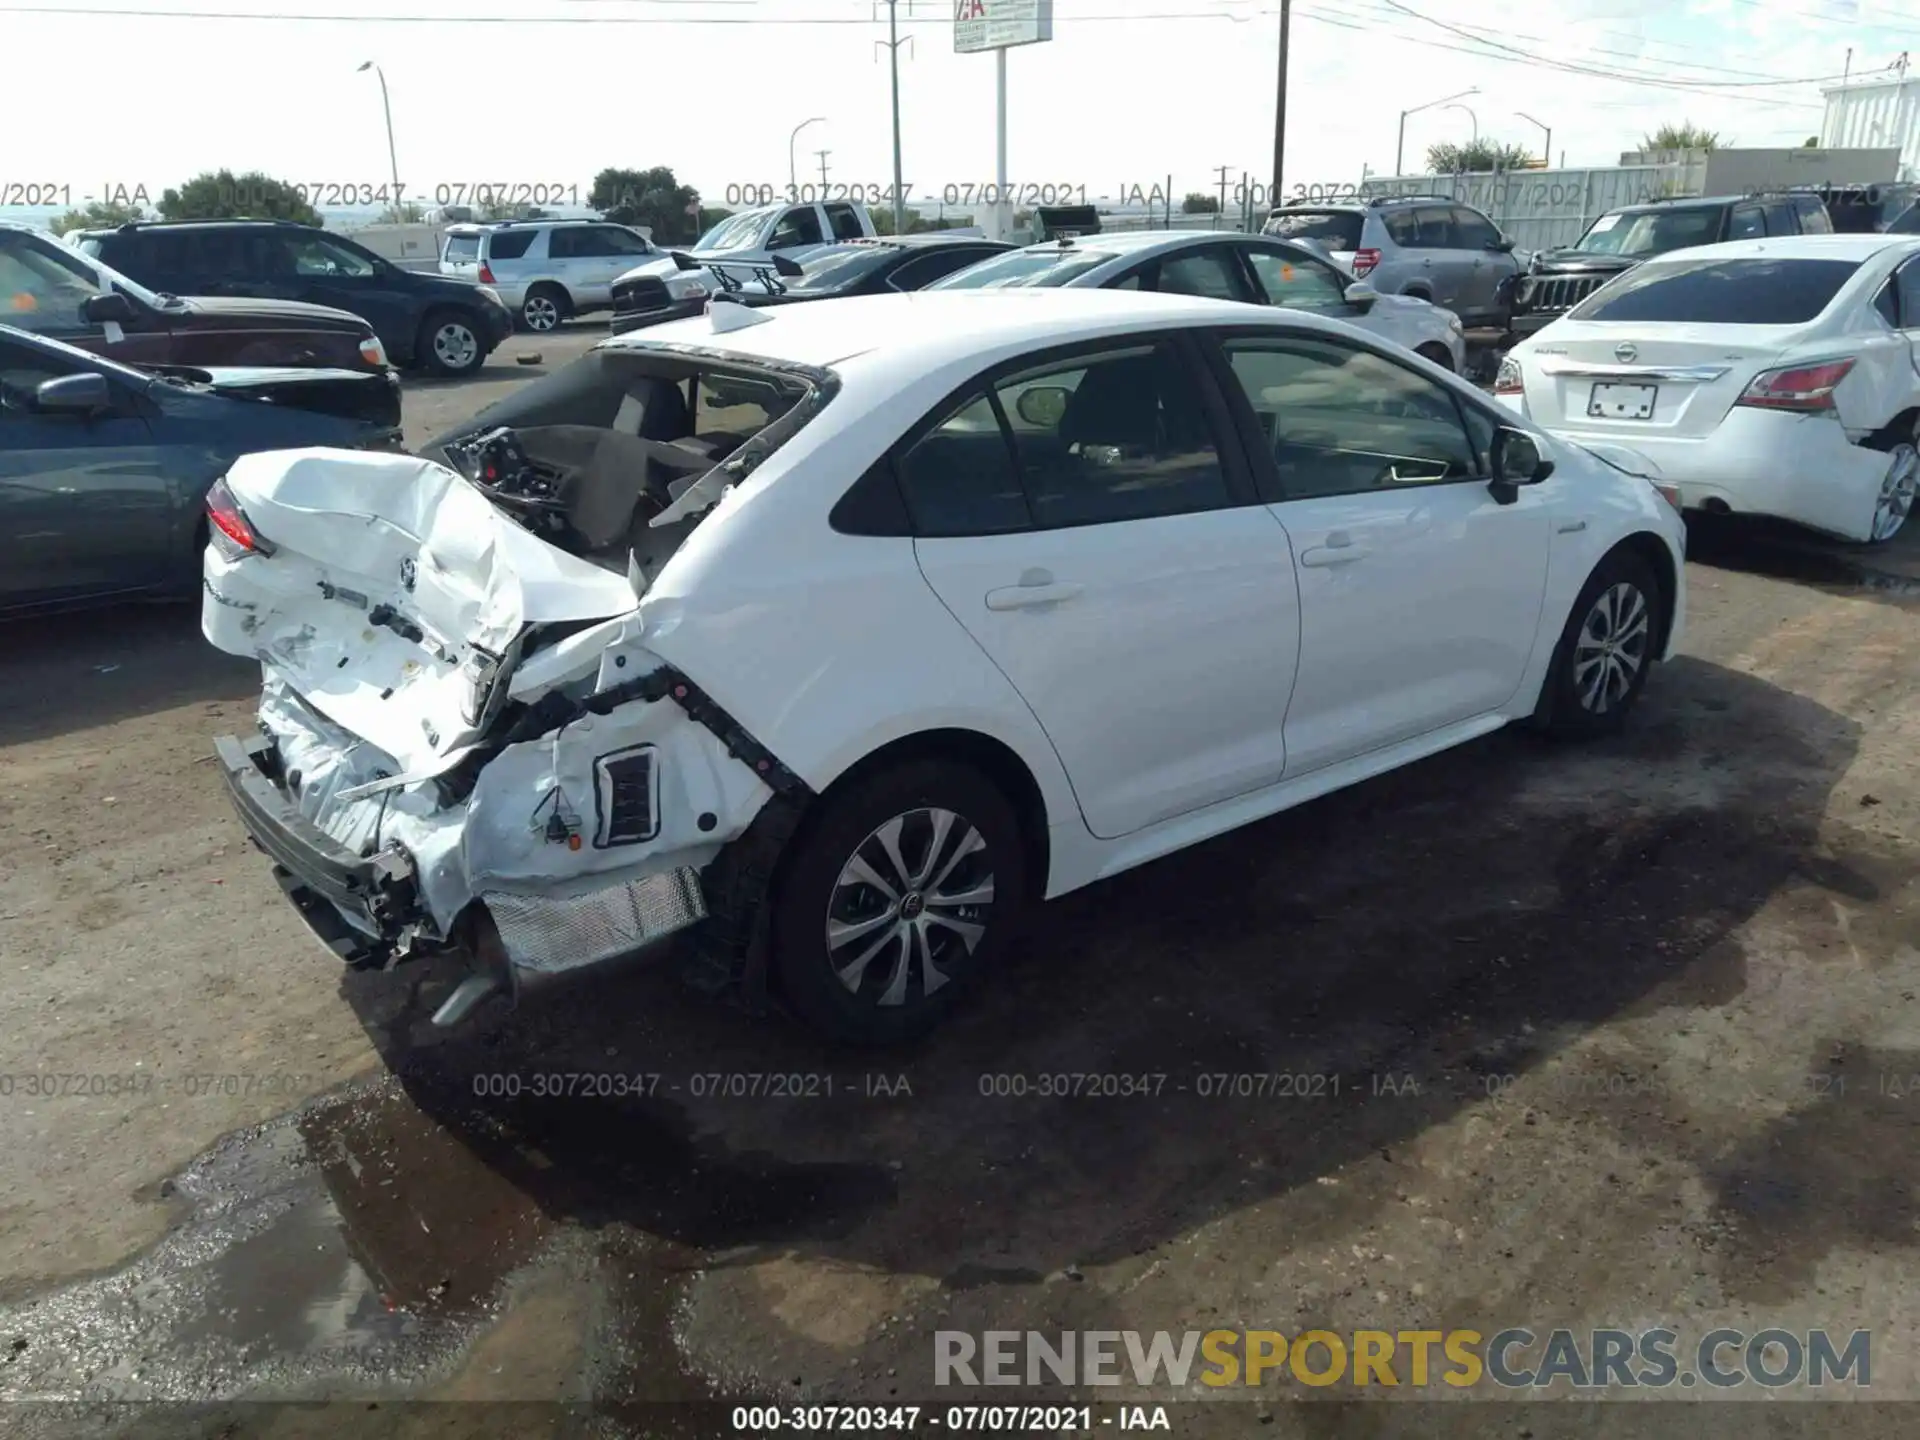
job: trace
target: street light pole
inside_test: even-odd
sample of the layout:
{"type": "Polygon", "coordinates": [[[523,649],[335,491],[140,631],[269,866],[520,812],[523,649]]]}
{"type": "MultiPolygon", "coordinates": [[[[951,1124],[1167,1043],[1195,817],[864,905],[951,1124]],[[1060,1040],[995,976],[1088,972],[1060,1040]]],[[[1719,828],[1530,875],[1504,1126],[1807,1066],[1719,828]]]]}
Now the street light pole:
{"type": "MultiPolygon", "coordinates": [[[[889,13],[889,40],[877,43],[885,46],[889,52],[890,66],[893,161],[893,216],[894,234],[899,235],[905,231],[905,197],[902,190],[902,157],[898,54],[901,43],[912,45],[912,36],[902,40],[897,31],[897,6],[900,0],[885,0],[889,13]]],[[[908,0],[910,15],[912,0],[908,0]]]]}
{"type": "Polygon", "coordinates": [[[1544,134],[1542,157],[1543,167],[1551,165],[1551,128],[1544,123],[1524,112],[1514,112],[1518,117],[1528,121],[1543,130],[1544,134]]]}
{"type": "Polygon", "coordinates": [[[392,185],[392,204],[396,219],[400,217],[403,200],[397,162],[397,153],[395,148],[388,89],[382,69],[374,62],[368,61],[357,67],[357,73],[363,73],[370,68],[376,73],[381,88],[390,159],[390,177],[392,185]]]}
{"type": "MultiPolygon", "coordinates": [[[[1450,103],[1466,96],[1480,93],[1477,86],[1465,91],[1401,111],[1399,125],[1399,134],[1396,150],[1395,178],[1402,174],[1403,162],[1405,122],[1409,115],[1450,103]]],[[[1475,125],[1477,137],[1477,119],[1475,125]]]]}
{"type": "Polygon", "coordinates": [[[794,145],[799,133],[812,124],[824,122],[824,117],[811,117],[793,128],[789,140],[790,200],[797,200],[797,174],[794,145]]]}
{"type": "Polygon", "coordinates": [[[1270,200],[1271,205],[1277,207],[1282,201],[1282,175],[1285,141],[1289,47],[1290,0],[1280,0],[1279,16],[1280,24],[1275,122],[1270,200]]]}
{"type": "Polygon", "coordinates": [[[1470,107],[1458,104],[1451,104],[1444,107],[1459,109],[1468,114],[1472,125],[1472,142],[1477,146],[1478,138],[1478,132],[1477,115],[1470,107]]]}

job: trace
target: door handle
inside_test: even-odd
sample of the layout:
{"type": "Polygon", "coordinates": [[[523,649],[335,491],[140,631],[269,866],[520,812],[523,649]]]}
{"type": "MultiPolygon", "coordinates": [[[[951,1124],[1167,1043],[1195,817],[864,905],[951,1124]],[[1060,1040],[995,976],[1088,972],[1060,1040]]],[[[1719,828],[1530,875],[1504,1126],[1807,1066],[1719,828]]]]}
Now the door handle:
{"type": "Polygon", "coordinates": [[[1060,603],[1076,597],[1082,592],[1082,585],[1069,583],[1052,583],[1025,584],[988,591],[984,602],[990,611],[1007,611],[1060,603]]]}
{"type": "Polygon", "coordinates": [[[1077,584],[1056,583],[1051,571],[1036,567],[1023,572],[1016,586],[1000,588],[987,592],[984,603],[991,611],[1004,611],[1054,604],[1069,600],[1080,594],[1083,587],[1077,584]]]}

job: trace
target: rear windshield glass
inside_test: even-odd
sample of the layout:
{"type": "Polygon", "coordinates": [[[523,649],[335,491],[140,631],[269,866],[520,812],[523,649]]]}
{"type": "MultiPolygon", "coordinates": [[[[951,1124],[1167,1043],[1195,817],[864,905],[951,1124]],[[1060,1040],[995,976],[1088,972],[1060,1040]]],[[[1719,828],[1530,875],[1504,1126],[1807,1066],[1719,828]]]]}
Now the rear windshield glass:
{"type": "Polygon", "coordinates": [[[447,238],[444,260],[456,263],[477,261],[480,248],[480,237],[476,235],[454,235],[447,238]]]}
{"type": "Polygon", "coordinates": [[[1264,228],[1266,233],[1292,239],[1320,241],[1328,250],[1351,252],[1359,249],[1364,216],[1350,211],[1328,210],[1283,210],[1272,215],[1264,228]]]}
{"type": "Polygon", "coordinates": [[[896,253],[893,247],[877,245],[834,246],[812,253],[802,262],[803,276],[785,281],[786,287],[793,291],[809,293],[834,290],[850,285],[875,271],[893,259],[896,253]]]}
{"type": "Polygon", "coordinates": [[[1059,287],[1115,259],[1112,253],[1098,253],[1069,248],[1064,250],[1022,250],[990,259],[957,272],[926,287],[929,291],[982,288],[1059,287]]]}
{"type": "Polygon", "coordinates": [[[1787,325],[1803,323],[1821,314],[1860,266],[1851,260],[1776,258],[1744,258],[1650,264],[1629,272],[1607,285],[1568,314],[1571,321],[1627,322],[1634,321],[1744,325],[1787,325]]]}
{"type": "Polygon", "coordinates": [[[1716,207],[1634,212],[1614,212],[1599,217],[1573,248],[1581,252],[1628,256],[1649,256],[1718,241],[1724,208],[1716,207]]]}

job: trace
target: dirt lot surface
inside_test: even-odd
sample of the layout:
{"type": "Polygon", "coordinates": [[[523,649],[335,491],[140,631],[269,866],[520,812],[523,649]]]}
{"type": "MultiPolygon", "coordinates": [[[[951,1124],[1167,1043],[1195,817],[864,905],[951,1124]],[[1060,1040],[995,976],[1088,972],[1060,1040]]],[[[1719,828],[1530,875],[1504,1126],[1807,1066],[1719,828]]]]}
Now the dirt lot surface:
{"type": "MultiPolygon", "coordinates": [[[[1049,906],[997,986],[918,1052],[849,1061],[776,1019],[755,1020],[686,991],[664,970],[593,979],[441,1037],[424,1027],[442,981],[341,975],[304,933],[230,813],[208,763],[211,735],[248,727],[257,671],[204,645],[191,609],[154,607],[11,625],[0,642],[0,1398],[19,1401],[355,1399],[350,1430],[333,1410],[13,1410],[16,1421],[157,1434],[558,1433],[579,1413],[490,1407],[407,1409],[402,1400],[931,1399],[934,1330],[1674,1328],[1685,1346],[1712,1328],[1873,1331],[1873,1396],[1920,1399],[1912,1325],[1920,1278],[1920,689],[1920,528],[1875,554],[1756,526],[1697,528],[1685,656],[1658,672],[1623,739],[1571,750],[1508,732],[1205,845],[1049,906]],[[651,1094],[534,1097],[536,1075],[624,1076],[651,1094]],[[1075,1076],[1134,1077],[1132,1094],[1042,1096],[1075,1076]]],[[[1586,1407],[1324,1407],[1276,1378],[1264,1392],[1187,1393],[1178,1434],[1381,1435],[1396,1408],[1428,1435],[1680,1434],[1680,1405],[1586,1407]]],[[[415,442],[585,348],[596,328],[511,345],[473,382],[410,389],[406,429],[415,442]]],[[[1913,1434],[1904,1413],[1822,1404],[1872,1425],[1846,1433],[1913,1434]]],[[[658,1410],[644,1433],[692,1433],[658,1410]]]]}

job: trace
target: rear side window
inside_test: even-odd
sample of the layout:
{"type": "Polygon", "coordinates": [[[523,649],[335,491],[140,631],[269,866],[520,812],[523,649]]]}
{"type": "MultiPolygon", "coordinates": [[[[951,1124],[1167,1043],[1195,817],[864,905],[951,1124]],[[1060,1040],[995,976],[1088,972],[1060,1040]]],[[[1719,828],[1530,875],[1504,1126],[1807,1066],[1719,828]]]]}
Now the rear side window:
{"type": "Polygon", "coordinates": [[[1394,244],[1403,247],[1412,247],[1418,244],[1418,223],[1415,210],[1408,208],[1387,212],[1382,217],[1383,225],[1394,244]]]}
{"type": "Polygon", "coordinates": [[[1799,227],[1794,205],[1789,201],[1768,202],[1765,207],[1767,231],[1771,235],[1785,236],[1799,233],[1799,227]]]}
{"type": "Polygon", "coordinates": [[[865,233],[858,214],[850,204],[835,203],[824,206],[834,239],[849,240],[861,238],[865,233]]]}
{"type": "Polygon", "coordinates": [[[1798,215],[1801,232],[1807,234],[1833,233],[1833,228],[1826,207],[1818,196],[1801,196],[1795,198],[1794,205],[1798,215]]]}
{"type": "Polygon", "coordinates": [[[1785,258],[1744,259],[1647,264],[1618,278],[1568,314],[1572,321],[1625,322],[1639,321],[1747,325],[1787,325],[1808,322],[1824,311],[1860,267],[1856,261],[1785,258]]]}
{"type": "Polygon", "coordinates": [[[1762,211],[1757,207],[1737,207],[1732,211],[1728,227],[1729,240],[1763,237],[1767,232],[1762,211]]]}
{"type": "Polygon", "coordinates": [[[896,467],[900,488],[918,534],[929,537],[995,534],[1028,529],[1033,522],[1009,445],[993,405],[984,393],[975,393],[900,457],[896,467]]]}
{"type": "Polygon", "coordinates": [[[1352,211],[1332,210],[1287,209],[1275,213],[1264,228],[1266,233],[1293,239],[1318,241],[1331,251],[1350,252],[1360,249],[1364,215],[1352,211]]]}
{"type": "Polygon", "coordinates": [[[480,253],[480,237],[476,235],[452,235],[447,238],[443,259],[452,263],[469,263],[477,260],[480,253]]]}
{"type": "Polygon", "coordinates": [[[76,246],[79,251],[91,258],[98,259],[102,257],[102,241],[96,237],[88,237],[79,241],[76,246]]]}
{"type": "Polygon", "coordinates": [[[1453,230],[1451,209],[1435,207],[1422,207],[1415,211],[1417,231],[1415,245],[1421,248],[1454,248],[1456,243],[1453,230]]]}
{"type": "Polygon", "coordinates": [[[538,232],[531,230],[512,230],[513,231],[496,232],[489,237],[485,246],[488,257],[494,260],[511,260],[523,258],[529,251],[538,232]]]}

